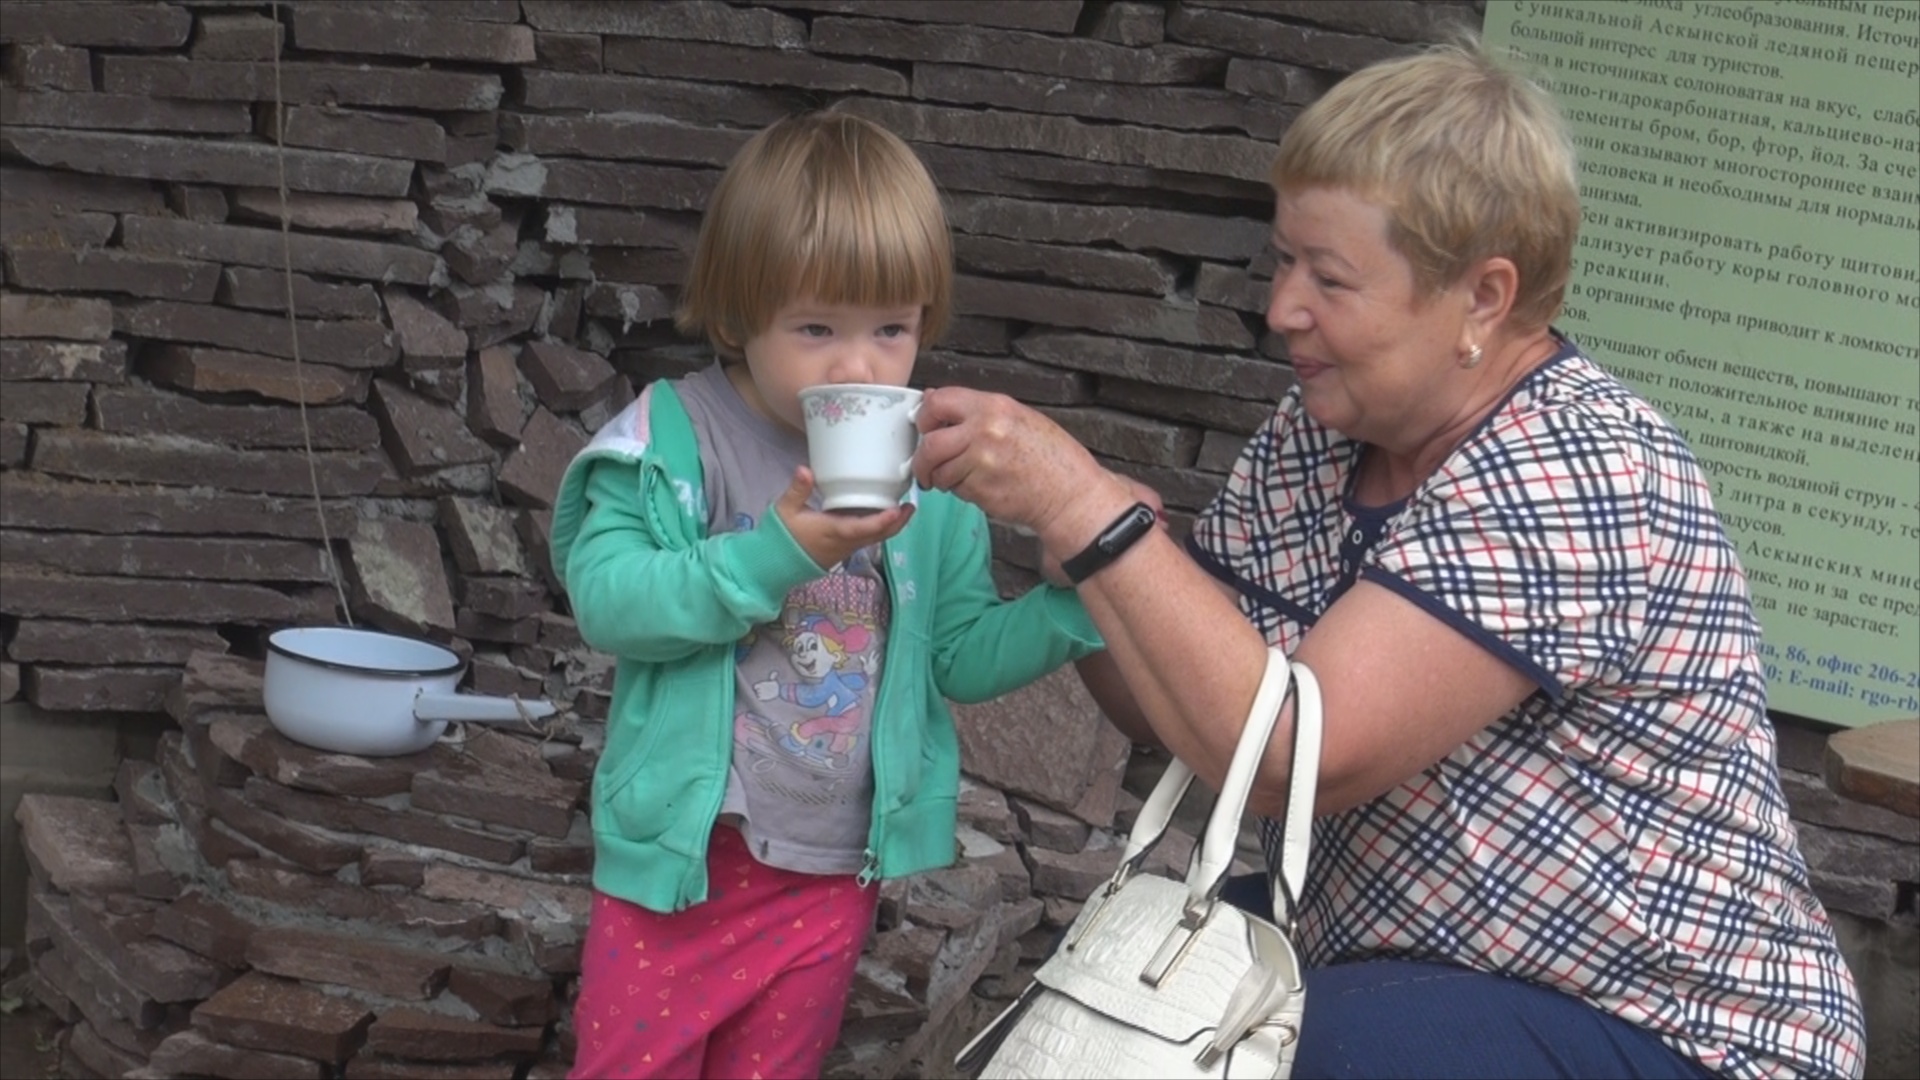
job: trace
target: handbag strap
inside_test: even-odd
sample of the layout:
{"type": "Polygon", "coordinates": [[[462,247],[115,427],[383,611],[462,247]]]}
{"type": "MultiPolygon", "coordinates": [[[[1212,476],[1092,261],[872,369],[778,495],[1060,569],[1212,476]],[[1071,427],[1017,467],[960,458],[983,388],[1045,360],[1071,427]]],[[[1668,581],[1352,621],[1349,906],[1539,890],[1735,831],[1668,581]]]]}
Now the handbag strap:
{"type": "MultiPolygon", "coordinates": [[[[1254,779],[1258,772],[1290,685],[1291,665],[1283,652],[1269,647],[1264,672],[1200,842],[1200,848],[1188,872],[1188,911],[1195,911],[1218,895],[1230,868],[1254,779]]],[[[1309,803],[1313,785],[1309,782],[1309,803]]]]}
{"type": "Polygon", "coordinates": [[[1292,927],[1299,898],[1304,890],[1312,840],[1313,815],[1324,730],[1323,705],[1316,675],[1303,663],[1291,663],[1294,686],[1294,744],[1290,767],[1290,789],[1282,836],[1282,865],[1277,872],[1269,868],[1276,925],[1292,927]]]}
{"type": "MultiPolygon", "coordinates": [[[[1295,743],[1284,835],[1283,866],[1269,869],[1278,924],[1286,926],[1292,914],[1291,897],[1297,897],[1305,881],[1322,733],[1322,714],[1318,682],[1304,665],[1290,662],[1282,651],[1268,648],[1266,668],[1206,830],[1188,867],[1189,907],[1193,907],[1218,894],[1231,863],[1251,786],[1291,683],[1295,683],[1295,743]]],[[[1110,887],[1116,887],[1143,865],[1146,854],[1160,841],[1194,777],[1190,768],[1177,758],[1170,763],[1139,812],[1110,887]]]]}

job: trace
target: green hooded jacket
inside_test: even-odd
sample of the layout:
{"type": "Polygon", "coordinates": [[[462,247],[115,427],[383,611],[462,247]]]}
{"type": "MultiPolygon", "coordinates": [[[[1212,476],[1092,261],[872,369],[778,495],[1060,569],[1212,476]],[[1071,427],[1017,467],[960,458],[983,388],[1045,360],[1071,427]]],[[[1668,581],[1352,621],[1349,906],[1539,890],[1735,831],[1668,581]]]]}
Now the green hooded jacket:
{"type": "MultiPolygon", "coordinates": [[[[771,511],[751,530],[709,536],[697,440],[690,420],[671,384],[654,382],[569,464],[557,497],[551,536],[553,561],[584,641],[617,659],[606,739],[591,789],[596,889],[658,912],[680,911],[707,898],[706,850],[725,792],[733,740],[735,645],[752,627],[775,619],[790,588],[823,574],[771,511]]],[[[946,699],[970,703],[1004,694],[1104,645],[1074,592],[1043,585],[1010,602],[1000,600],[989,571],[990,542],[983,512],[946,492],[923,491],[908,527],[883,544],[892,615],[870,742],[875,792],[863,879],[901,876],[948,865],[954,860],[960,750],[946,699]]]]}

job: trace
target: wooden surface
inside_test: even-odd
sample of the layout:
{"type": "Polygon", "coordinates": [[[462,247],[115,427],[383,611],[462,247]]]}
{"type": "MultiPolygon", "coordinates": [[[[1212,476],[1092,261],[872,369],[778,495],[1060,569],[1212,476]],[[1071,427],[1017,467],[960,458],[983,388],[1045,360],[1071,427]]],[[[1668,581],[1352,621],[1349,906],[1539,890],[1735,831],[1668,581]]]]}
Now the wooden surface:
{"type": "Polygon", "coordinates": [[[1836,733],[1828,738],[1825,753],[1825,776],[1828,786],[1835,792],[1850,799],[1883,807],[1910,817],[1920,818],[1920,717],[1903,720],[1888,721],[1836,733]]]}

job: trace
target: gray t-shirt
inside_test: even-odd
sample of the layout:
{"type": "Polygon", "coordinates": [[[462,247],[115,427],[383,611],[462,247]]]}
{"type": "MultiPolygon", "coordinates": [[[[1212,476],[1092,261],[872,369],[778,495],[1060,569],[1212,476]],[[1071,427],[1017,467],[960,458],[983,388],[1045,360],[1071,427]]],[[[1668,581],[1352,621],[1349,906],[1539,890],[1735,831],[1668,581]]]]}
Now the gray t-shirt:
{"type": "MultiPolygon", "coordinates": [[[[804,873],[841,874],[862,870],[870,825],[873,785],[869,738],[890,613],[878,546],[861,551],[826,575],[791,589],[776,620],[755,627],[738,643],[733,755],[721,817],[740,828],[755,859],[769,865],[804,873]]],[[[758,415],[744,402],[718,363],[681,379],[676,385],[697,435],[709,511],[708,534],[751,529],[790,484],[795,467],[808,461],[805,438],[758,415]]]]}

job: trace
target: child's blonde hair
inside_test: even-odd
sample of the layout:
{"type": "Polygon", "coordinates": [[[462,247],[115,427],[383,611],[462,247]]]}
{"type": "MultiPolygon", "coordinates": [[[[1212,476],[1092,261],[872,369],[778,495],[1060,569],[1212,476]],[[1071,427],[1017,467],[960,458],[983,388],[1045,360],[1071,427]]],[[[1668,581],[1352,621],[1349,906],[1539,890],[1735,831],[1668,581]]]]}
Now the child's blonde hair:
{"type": "Polygon", "coordinates": [[[708,206],[674,322],[684,334],[705,334],[723,359],[739,360],[746,341],[763,330],[782,306],[799,299],[872,307],[922,306],[921,346],[935,342],[949,319],[953,273],[951,240],[939,195],[922,162],[900,138],[869,120],[837,112],[811,112],[780,120],[748,140],[729,165],[708,206]]]}

